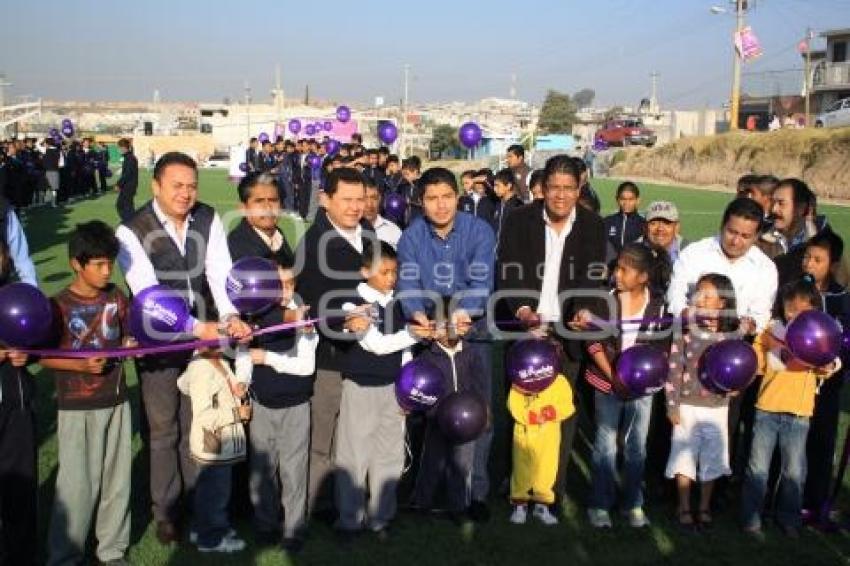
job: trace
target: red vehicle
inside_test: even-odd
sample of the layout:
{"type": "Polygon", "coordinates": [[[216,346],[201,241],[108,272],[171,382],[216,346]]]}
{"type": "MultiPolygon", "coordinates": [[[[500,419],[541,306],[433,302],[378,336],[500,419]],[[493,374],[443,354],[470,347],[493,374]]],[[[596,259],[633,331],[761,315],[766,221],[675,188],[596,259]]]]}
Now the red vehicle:
{"type": "Polygon", "coordinates": [[[636,118],[621,118],[608,121],[595,133],[595,140],[601,140],[610,145],[628,146],[629,145],[643,145],[647,147],[651,147],[655,144],[657,137],[655,132],[645,127],[640,119],[636,118]]]}

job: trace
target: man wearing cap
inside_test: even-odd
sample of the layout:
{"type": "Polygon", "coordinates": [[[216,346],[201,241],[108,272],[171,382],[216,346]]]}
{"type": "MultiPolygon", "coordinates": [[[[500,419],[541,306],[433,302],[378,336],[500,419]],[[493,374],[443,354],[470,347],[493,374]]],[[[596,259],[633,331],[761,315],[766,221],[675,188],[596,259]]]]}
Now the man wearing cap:
{"type": "Polygon", "coordinates": [[[667,201],[653,201],[649,206],[646,212],[646,221],[645,234],[642,240],[663,248],[669,253],[672,264],[677,260],[681,251],[687,244],[680,234],[680,225],[678,209],[674,203],[667,201]]]}

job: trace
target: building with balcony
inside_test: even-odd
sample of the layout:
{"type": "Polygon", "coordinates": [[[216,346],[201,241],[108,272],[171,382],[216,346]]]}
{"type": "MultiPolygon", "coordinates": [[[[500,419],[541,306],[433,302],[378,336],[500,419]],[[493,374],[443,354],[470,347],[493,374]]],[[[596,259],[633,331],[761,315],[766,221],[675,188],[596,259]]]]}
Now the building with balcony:
{"type": "Polygon", "coordinates": [[[850,28],[824,31],[821,35],[826,41],[826,48],[822,50],[812,50],[811,54],[812,68],[812,83],[811,96],[813,113],[819,113],[836,101],[850,96],[850,60],[848,60],[848,47],[850,47],[850,28]]]}

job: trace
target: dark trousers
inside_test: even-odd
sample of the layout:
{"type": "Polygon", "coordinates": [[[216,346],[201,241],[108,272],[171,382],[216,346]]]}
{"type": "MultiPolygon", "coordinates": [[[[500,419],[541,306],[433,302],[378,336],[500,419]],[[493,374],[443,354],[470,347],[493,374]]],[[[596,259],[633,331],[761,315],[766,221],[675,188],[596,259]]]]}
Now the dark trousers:
{"type": "Polygon", "coordinates": [[[177,522],[180,517],[179,502],[181,493],[188,494],[194,486],[197,468],[190,456],[188,443],[191,420],[191,400],[179,391],[176,384],[177,379],[186,367],[188,360],[186,355],[145,357],[137,361],[137,370],[140,377],[143,401],[148,427],[148,443],[150,458],[150,488],[153,518],[157,521],[177,522]]]}
{"type": "MultiPolygon", "coordinates": [[[[840,410],[841,388],[844,374],[840,373],[825,381],[816,397],[814,413],[811,419],[806,449],[807,461],[807,473],[804,494],[804,507],[815,513],[821,513],[828,498],[831,485],[840,410]]],[[[820,517],[823,521],[829,517],[820,517]]]]}
{"type": "Polygon", "coordinates": [[[0,367],[0,386],[4,395],[0,404],[0,564],[19,565],[35,564],[37,552],[36,492],[37,488],[36,467],[35,417],[31,406],[32,378],[25,369],[12,368],[6,361],[0,367]]]}
{"type": "Polygon", "coordinates": [[[561,439],[558,470],[554,487],[556,502],[560,503],[560,499],[564,497],[566,492],[567,473],[574,440],[581,414],[588,410],[581,403],[577,388],[577,382],[579,381],[580,363],[565,356],[562,360],[562,372],[568,380],[573,391],[573,396],[575,407],[575,413],[569,418],[561,422],[561,439]]]}
{"type": "Polygon", "coordinates": [[[426,429],[420,467],[415,488],[414,501],[417,506],[426,509],[432,508],[437,491],[442,481],[445,481],[446,504],[449,512],[463,512],[471,502],[472,472],[475,455],[475,442],[456,445],[449,442],[442,433],[434,420],[429,420],[426,429]]]}
{"type": "Polygon", "coordinates": [[[134,201],[135,191],[131,191],[120,188],[116,202],[116,207],[120,218],[122,222],[125,222],[132,217],[135,211],[134,201]]]}

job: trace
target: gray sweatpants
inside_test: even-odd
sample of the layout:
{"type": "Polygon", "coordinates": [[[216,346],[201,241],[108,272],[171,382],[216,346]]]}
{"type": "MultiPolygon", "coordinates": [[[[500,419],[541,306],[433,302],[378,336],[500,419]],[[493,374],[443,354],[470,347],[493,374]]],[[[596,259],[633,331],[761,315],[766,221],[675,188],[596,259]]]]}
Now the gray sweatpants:
{"type": "Polygon", "coordinates": [[[48,538],[49,552],[48,565],[77,564],[82,562],[92,519],[96,514],[95,533],[98,542],[96,552],[97,559],[102,562],[123,558],[130,542],[130,487],[132,458],[131,443],[131,415],[129,401],[115,407],[93,410],[58,410],[57,428],[59,467],[48,538]]]}
{"type": "Polygon", "coordinates": [[[275,409],[265,407],[255,401],[250,426],[250,493],[254,511],[255,526],[258,531],[280,532],[282,506],[284,515],[283,538],[291,538],[298,536],[305,526],[310,432],[310,404],[306,402],[292,407],[275,409]]]}
{"type": "Polygon", "coordinates": [[[332,370],[317,369],[313,395],[310,405],[311,419],[311,429],[308,498],[308,512],[313,516],[316,511],[331,510],[333,503],[333,460],[336,428],[340,408],[342,385],[342,378],[340,372],[332,370]]]}
{"type": "Polygon", "coordinates": [[[336,503],[339,514],[338,528],[345,530],[358,530],[368,521],[368,528],[377,530],[386,526],[396,514],[396,490],[404,465],[404,418],[396,401],[393,384],[373,387],[361,386],[347,379],[343,381],[339,420],[337,425],[335,462],[336,468],[336,503]],[[367,478],[369,501],[366,510],[367,478]]]}

